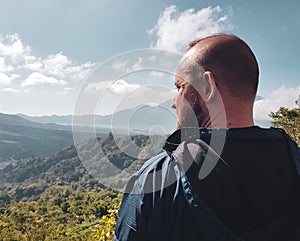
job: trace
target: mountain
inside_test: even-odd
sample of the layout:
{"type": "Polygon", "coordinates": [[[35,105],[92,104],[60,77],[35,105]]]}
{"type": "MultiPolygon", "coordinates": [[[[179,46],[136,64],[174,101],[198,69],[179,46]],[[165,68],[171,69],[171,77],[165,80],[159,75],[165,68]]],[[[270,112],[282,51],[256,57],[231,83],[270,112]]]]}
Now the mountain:
{"type": "MultiPolygon", "coordinates": [[[[171,133],[174,131],[177,120],[176,110],[170,108],[172,100],[156,106],[144,105],[140,105],[134,108],[122,110],[106,116],[98,115],[78,115],[74,116],[70,115],[58,116],[59,115],[45,116],[30,116],[18,114],[25,119],[41,123],[53,123],[71,126],[74,118],[76,124],[82,126],[87,126],[89,127],[94,126],[97,128],[106,128],[110,131],[113,130],[121,134],[128,133],[128,130],[136,134],[138,133],[145,134],[154,134],[171,133]]],[[[271,126],[271,120],[261,120],[255,119],[255,124],[266,128],[271,126]]],[[[264,97],[256,96],[256,100],[260,100],[264,97]]]]}
{"type": "MultiPolygon", "coordinates": [[[[61,125],[53,123],[41,123],[33,122],[16,115],[11,115],[0,113],[0,162],[10,161],[33,156],[44,157],[49,156],[67,146],[73,144],[73,135],[71,126],[61,125]]],[[[91,129],[83,128],[79,129],[80,133],[79,137],[84,139],[90,135],[91,129]]],[[[108,129],[102,132],[102,136],[107,135],[108,129]]],[[[99,136],[101,136],[101,132],[99,132],[99,136]]]]}
{"type": "Polygon", "coordinates": [[[54,123],[62,125],[71,125],[72,123],[72,115],[66,115],[60,116],[56,115],[48,116],[29,116],[21,113],[17,115],[21,117],[23,117],[22,118],[33,122],[44,123],[54,123]]]}
{"type": "MultiPolygon", "coordinates": [[[[54,123],[51,123],[43,124],[31,121],[18,115],[14,115],[8,114],[0,113],[0,125],[6,125],[8,124],[12,126],[24,126],[42,128],[49,128],[55,129],[59,127],[59,126],[54,123]]],[[[65,128],[67,127],[62,127],[65,128]]],[[[60,128],[62,128],[61,126],[60,128]]]]}
{"type": "Polygon", "coordinates": [[[115,135],[149,134],[168,134],[174,131],[176,124],[176,118],[175,111],[170,108],[170,101],[157,106],[141,105],[135,108],[122,110],[110,115],[104,116],[99,115],[57,116],[58,115],[48,116],[34,117],[21,114],[16,115],[0,114],[0,163],[15,160],[32,156],[46,157],[66,146],[73,144],[73,134],[75,134],[76,144],[85,139],[91,138],[96,133],[97,137],[107,136],[110,131],[115,135]]]}
{"type": "Polygon", "coordinates": [[[55,115],[49,116],[30,116],[19,114],[22,118],[32,121],[43,123],[54,123],[64,125],[72,125],[74,119],[76,124],[76,125],[85,126],[90,126],[94,125],[98,127],[120,130],[140,131],[148,134],[149,132],[158,134],[165,133],[171,133],[174,131],[176,124],[176,114],[175,110],[170,108],[172,102],[168,101],[156,106],[144,105],[140,105],[134,108],[130,109],[121,110],[109,115],[104,116],[98,115],[78,115],[74,116],[70,115],[60,116],[55,115]]]}

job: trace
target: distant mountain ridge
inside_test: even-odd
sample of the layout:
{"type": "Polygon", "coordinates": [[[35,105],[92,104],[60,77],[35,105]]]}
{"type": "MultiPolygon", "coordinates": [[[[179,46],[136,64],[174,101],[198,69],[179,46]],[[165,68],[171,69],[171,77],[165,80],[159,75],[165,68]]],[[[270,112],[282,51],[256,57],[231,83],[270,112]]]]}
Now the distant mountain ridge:
{"type": "MultiPolygon", "coordinates": [[[[54,123],[48,123],[42,124],[38,122],[34,122],[26,118],[22,117],[22,115],[17,115],[0,113],[0,124],[3,125],[10,124],[8,125],[23,126],[27,126],[41,128],[51,128],[55,129],[60,127],[54,123]]],[[[60,128],[66,128],[61,126],[60,128]]]]}
{"type": "MultiPolygon", "coordinates": [[[[140,105],[134,108],[130,109],[121,110],[109,115],[104,116],[100,115],[78,115],[74,116],[75,122],[76,125],[87,126],[91,126],[91,124],[97,127],[108,128],[122,130],[138,130],[146,132],[150,129],[158,134],[163,132],[166,133],[172,133],[175,129],[177,120],[176,119],[176,114],[175,110],[170,108],[172,102],[168,101],[157,106],[140,105]],[[158,128],[156,130],[152,128],[158,128]]],[[[73,115],[66,115],[60,116],[56,115],[48,116],[30,116],[22,114],[17,114],[21,117],[28,120],[37,122],[42,123],[54,123],[62,125],[72,125],[73,119],[73,115]]]]}
{"type": "MultiPolygon", "coordinates": [[[[53,123],[39,123],[28,120],[16,115],[13,115],[0,113],[0,162],[4,162],[16,160],[32,156],[45,157],[49,156],[67,146],[73,144],[73,135],[71,126],[64,125],[60,125],[53,123]]],[[[89,130],[85,127],[79,135],[83,141],[88,134],[89,130]]],[[[108,130],[103,130],[102,136],[107,136],[108,130]]],[[[102,135],[99,131],[99,136],[102,135]]]]}
{"type": "Polygon", "coordinates": [[[28,116],[23,114],[13,115],[0,113],[0,162],[12,161],[32,156],[41,157],[47,157],[64,147],[69,145],[74,144],[73,136],[74,132],[79,134],[75,137],[78,145],[78,136],[80,141],[89,138],[96,133],[97,137],[102,137],[107,136],[110,131],[117,135],[127,135],[145,134],[143,135],[156,134],[162,135],[172,133],[176,125],[176,119],[175,110],[170,109],[170,101],[157,106],[141,105],[135,108],[131,109],[122,110],[110,115],[105,116],[95,115],[88,115],[74,116],[75,124],[75,129],[72,125],[73,116],[69,115],[63,116],[56,116],[58,115],[36,117],[28,116]],[[91,123],[96,125],[91,127],[91,123]]]}
{"type": "Polygon", "coordinates": [[[22,118],[33,122],[44,123],[54,123],[64,125],[71,125],[72,123],[72,115],[55,115],[47,116],[49,115],[41,116],[31,116],[19,113],[17,116],[22,117],[22,118]]]}

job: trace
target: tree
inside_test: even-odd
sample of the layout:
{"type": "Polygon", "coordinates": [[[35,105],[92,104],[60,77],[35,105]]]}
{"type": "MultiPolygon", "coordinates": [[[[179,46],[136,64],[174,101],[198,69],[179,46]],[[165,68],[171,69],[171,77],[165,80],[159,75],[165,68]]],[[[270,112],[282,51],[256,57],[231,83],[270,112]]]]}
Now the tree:
{"type": "Polygon", "coordinates": [[[275,112],[272,112],[268,115],[273,119],[272,123],[272,126],[281,128],[284,129],[300,146],[300,108],[289,109],[284,107],[280,107],[280,109],[274,113],[275,112]]]}
{"type": "Polygon", "coordinates": [[[94,231],[94,238],[95,240],[104,241],[113,241],[114,231],[116,224],[116,218],[117,220],[119,206],[115,206],[114,209],[110,209],[108,210],[108,214],[101,217],[100,223],[96,225],[93,231],[94,231]]]}

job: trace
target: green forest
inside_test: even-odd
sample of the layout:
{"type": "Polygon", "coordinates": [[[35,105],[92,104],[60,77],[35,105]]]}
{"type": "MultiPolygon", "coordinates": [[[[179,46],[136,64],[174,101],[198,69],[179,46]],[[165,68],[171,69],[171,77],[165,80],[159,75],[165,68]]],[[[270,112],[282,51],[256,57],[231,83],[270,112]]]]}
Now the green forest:
{"type": "MultiPolygon", "coordinates": [[[[23,201],[12,200],[8,195],[1,192],[0,223],[0,239],[4,241],[9,240],[35,240],[33,241],[44,240],[112,240],[113,230],[118,209],[121,198],[121,194],[117,192],[101,188],[86,190],[77,190],[70,186],[53,186],[47,188],[40,194],[23,201]]],[[[37,188],[34,185],[27,188],[37,188]]]]}
{"type": "Polygon", "coordinates": [[[122,176],[115,176],[110,179],[110,187],[103,184],[88,171],[78,156],[77,151],[87,153],[93,157],[91,165],[105,169],[106,162],[102,162],[103,157],[98,157],[98,148],[101,147],[106,158],[121,170],[126,170],[128,175],[134,173],[145,161],[149,155],[154,155],[162,150],[162,146],[165,136],[148,136],[140,135],[132,136],[128,143],[128,138],[120,137],[113,138],[110,132],[106,138],[98,138],[96,143],[90,140],[84,141],[77,146],[72,145],[67,147],[47,158],[35,157],[33,156],[12,162],[0,171],[0,240],[7,241],[72,240],[112,240],[118,209],[121,201],[122,191],[126,183],[127,178],[122,176]],[[120,150],[120,142],[125,149],[127,145],[133,144],[139,148],[133,157],[120,150]]]}

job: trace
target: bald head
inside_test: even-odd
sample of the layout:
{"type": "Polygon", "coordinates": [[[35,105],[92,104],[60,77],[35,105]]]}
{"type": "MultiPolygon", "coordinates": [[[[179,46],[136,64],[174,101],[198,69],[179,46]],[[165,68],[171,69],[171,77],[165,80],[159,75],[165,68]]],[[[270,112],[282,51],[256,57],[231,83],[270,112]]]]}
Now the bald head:
{"type": "Polygon", "coordinates": [[[242,101],[253,102],[257,91],[259,70],[257,62],[255,57],[249,46],[239,38],[233,35],[221,34],[215,35],[194,41],[189,45],[188,52],[192,50],[193,60],[207,71],[211,71],[216,79],[216,84],[221,94],[225,91],[233,97],[242,101]]]}

